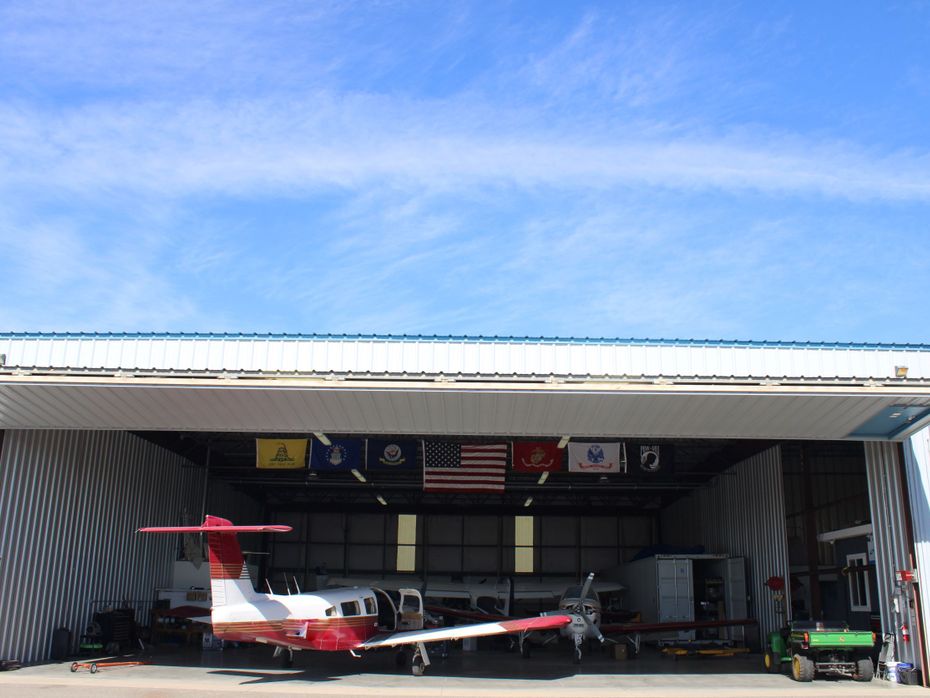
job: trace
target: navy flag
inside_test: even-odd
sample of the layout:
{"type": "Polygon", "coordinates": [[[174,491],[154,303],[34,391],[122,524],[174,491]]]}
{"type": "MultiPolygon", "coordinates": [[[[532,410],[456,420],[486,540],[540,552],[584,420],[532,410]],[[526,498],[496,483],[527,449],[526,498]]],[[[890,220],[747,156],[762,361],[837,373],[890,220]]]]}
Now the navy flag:
{"type": "Polygon", "coordinates": [[[316,471],[347,471],[361,469],[361,461],[362,441],[358,439],[333,439],[331,445],[327,446],[315,439],[311,447],[310,468],[316,471]]]}
{"type": "Polygon", "coordinates": [[[392,471],[407,470],[417,468],[417,442],[410,440],[392,440],[371,439],[367,440],[367,470],[392,471]]]}

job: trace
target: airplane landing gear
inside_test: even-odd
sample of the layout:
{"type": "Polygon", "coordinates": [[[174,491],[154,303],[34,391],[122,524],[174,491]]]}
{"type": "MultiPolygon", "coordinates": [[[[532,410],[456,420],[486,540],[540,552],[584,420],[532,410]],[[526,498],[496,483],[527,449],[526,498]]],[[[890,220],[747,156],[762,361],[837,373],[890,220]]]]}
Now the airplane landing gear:
{"type": "Polygon", "coordinates": [[[525,659],[529,659],[531,655],[531,648],[529,640],[521,635],[520,640],[520,648],[521,656],[525,659]]]}
{"type": "Polygon", "coordinates": [[[582,659],[583,652],[582,650],[584,637],[581,633],[574,635],[573,662],[575,664],[580,664],[582,659]]]}
{"type": "Polygon", "coordinates": [[[411,666],[412,673],[416,676],[422,676],[425,672],[430,663],[429,657],[424,643],[417,643],[417,647],[413,655],[411,666]]]}
{"type": "Polygon", "coordinates": [[[286,669],[292,668],[293,664],[293,650],[279,646],[275,648],[273,657],[280,660],[281,668],[286,669]]]}

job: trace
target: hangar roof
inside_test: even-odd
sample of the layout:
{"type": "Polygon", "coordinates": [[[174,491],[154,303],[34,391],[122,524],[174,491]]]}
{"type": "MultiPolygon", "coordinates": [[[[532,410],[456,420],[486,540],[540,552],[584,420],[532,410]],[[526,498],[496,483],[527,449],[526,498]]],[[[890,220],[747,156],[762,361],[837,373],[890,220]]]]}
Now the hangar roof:
{"type": "Polygon", "coordinates": [[[267,335],[0,333],[0,428],[53,428],[300,433],[325,430],[345,434],[451,434],[536,436],[543,435],[773,439],[900,439],[930,421],[930,346],[914,344],[865,344],[675,340],[332,335],[267,335]]]}

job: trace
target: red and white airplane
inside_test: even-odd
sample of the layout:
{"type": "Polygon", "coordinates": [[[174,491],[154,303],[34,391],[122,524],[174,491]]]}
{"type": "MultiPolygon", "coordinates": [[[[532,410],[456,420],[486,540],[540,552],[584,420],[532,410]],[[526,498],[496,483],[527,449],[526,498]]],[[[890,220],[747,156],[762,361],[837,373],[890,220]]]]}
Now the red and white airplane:
{"type": "Polygon", "coordinates": [[[519,634],[524,637],[532,631],[560,628],[572,622],[570,615],[559,614],[433,629],[423,629],[423,600],[417,589],[401,589],[398,605],[385,592],[375,587],[351,587],[288,595],[255,592],[236,535],[240,533],[280,533],[292,531],[291,527],[278,525],[234,526],[229,520],[207,515],[202,526],[141,528],[140,532],[169,533],[206,533],[209,553],[212,597],[211,619],[215,636],[226,640],[262,643],[276,647],[276,655],[285,653],[288,662],[296,650],[348,651],[358,657],[360,651],[389,647],[415,646],[411,667],[414,675],[422,675],[430,663],[426,643],[503,634],[519,634]]]}

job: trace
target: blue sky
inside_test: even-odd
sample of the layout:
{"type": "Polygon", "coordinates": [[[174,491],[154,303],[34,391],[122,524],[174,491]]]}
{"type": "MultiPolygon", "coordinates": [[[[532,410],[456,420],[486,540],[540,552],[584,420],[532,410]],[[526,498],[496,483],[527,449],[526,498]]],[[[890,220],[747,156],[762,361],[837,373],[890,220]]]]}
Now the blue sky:
{"type": "Polygon", "coordinates": [[[265,2],[13,2],[0,2],[0,269],[4,282],[0,330],[329,332],[930,342],[930,49],[930,2],[819,3],[265,2]]]}

